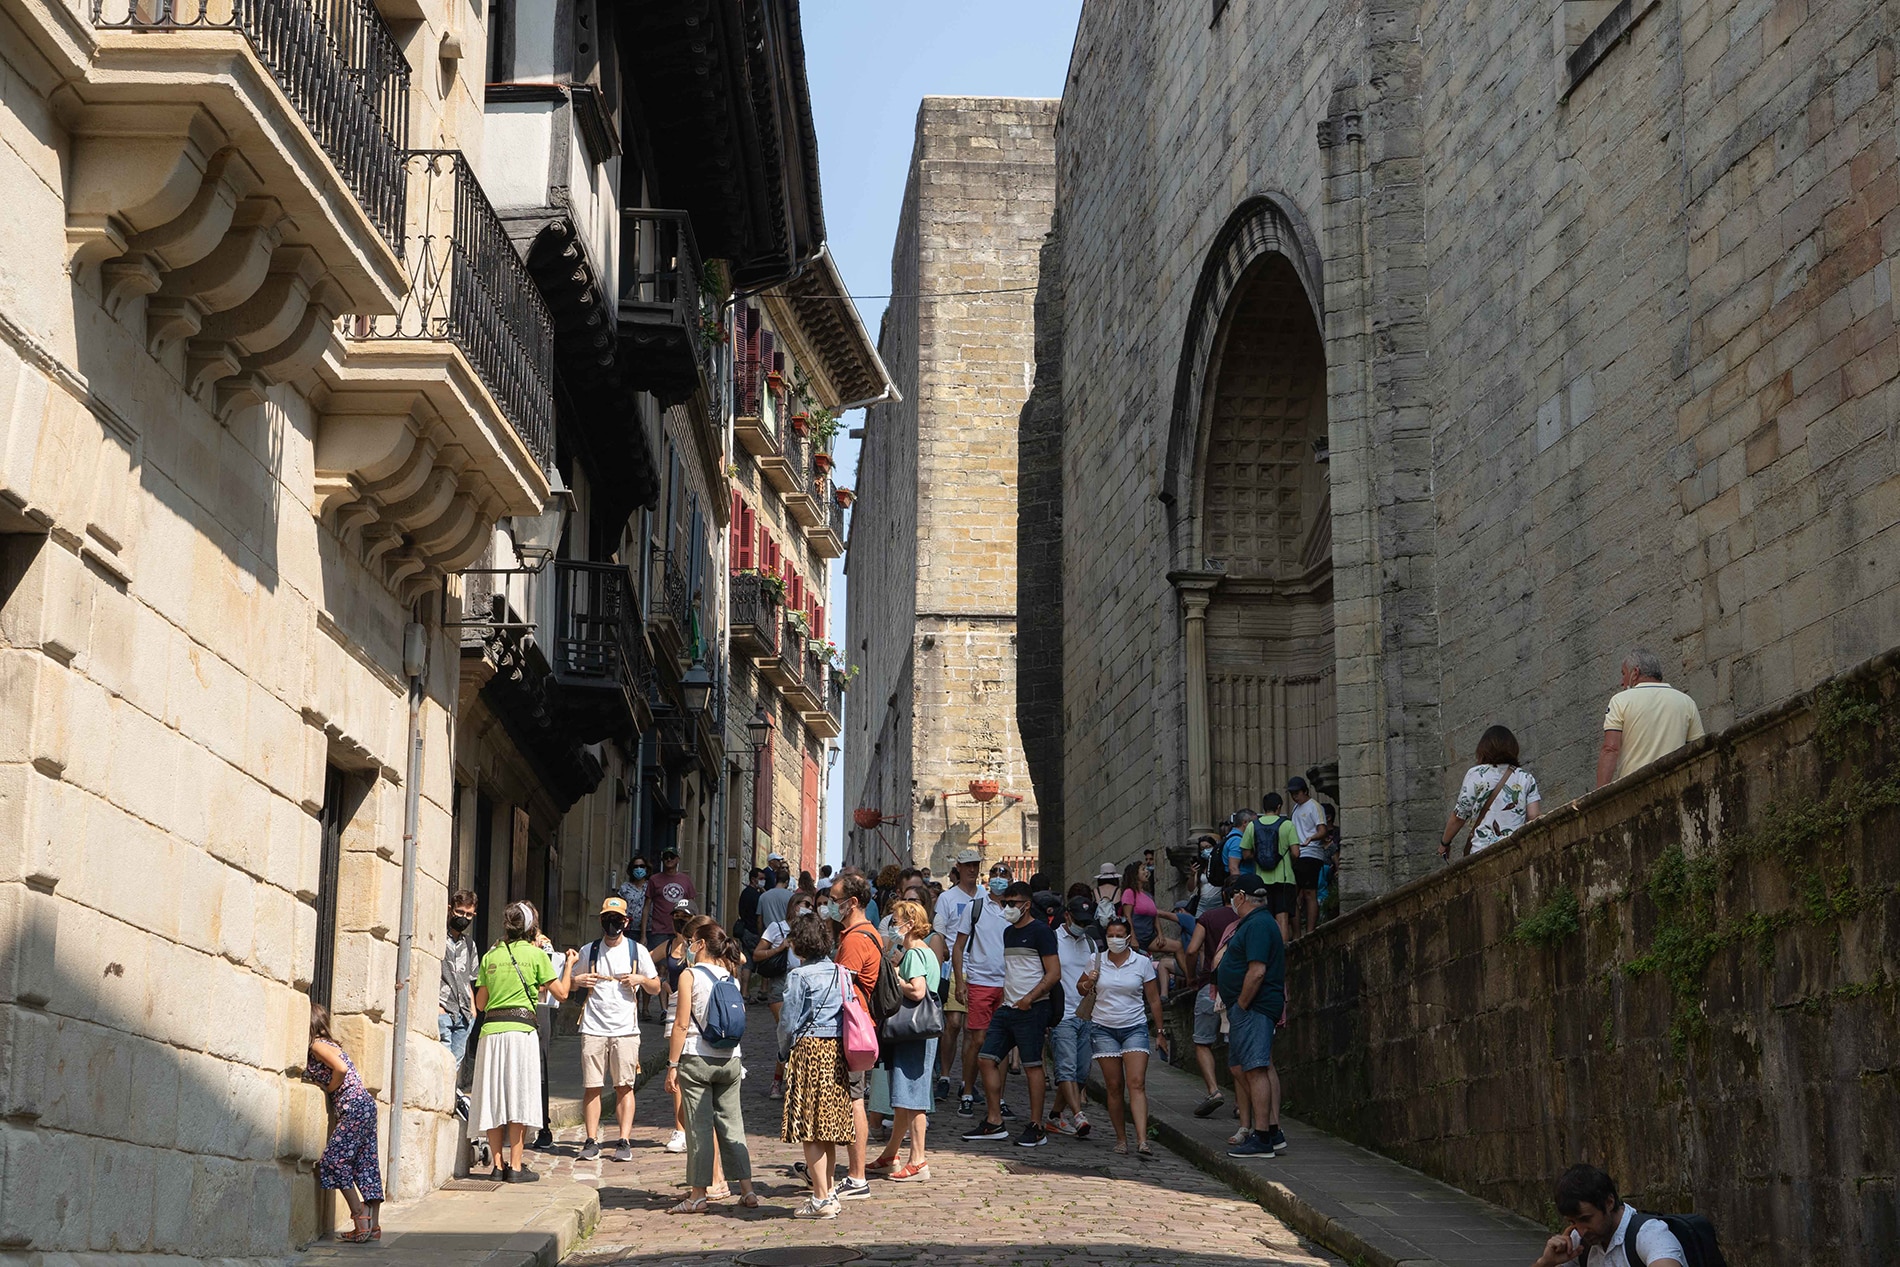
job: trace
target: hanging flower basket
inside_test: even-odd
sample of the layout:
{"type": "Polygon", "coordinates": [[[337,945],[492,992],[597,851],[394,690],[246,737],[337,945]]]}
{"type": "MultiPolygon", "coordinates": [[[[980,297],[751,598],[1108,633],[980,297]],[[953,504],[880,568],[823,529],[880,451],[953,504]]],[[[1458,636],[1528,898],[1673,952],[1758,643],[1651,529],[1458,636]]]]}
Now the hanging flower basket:
{"type": "Polygon", "coordinates": [[[999,791],[999,782],[994,779],[979,779],[969,781],[969,793],[974,800],[980,803],[986,803],[994,799],[999,791]]]}
{"type": "Polygon", "coordinates": [[[816,469],[822,473],[829,473],[833,468],[833,460],[830,454],[821,452],[814,455],[813,459],[816,469]]]}
{"type": "Polygon", "coordinates": [[[834,500],[841,509],[849,509],[852,504],[855,494],[853,489],[846,487],[836,487],[834,491],[834,500]]]}
{"type": "Polygon", "coordinates": [[[883,817],[879,809],[866,807],[860,807],[853,810],[853,820],[858,828],[864,830],[874,830],[882,824],[883,817]]]}

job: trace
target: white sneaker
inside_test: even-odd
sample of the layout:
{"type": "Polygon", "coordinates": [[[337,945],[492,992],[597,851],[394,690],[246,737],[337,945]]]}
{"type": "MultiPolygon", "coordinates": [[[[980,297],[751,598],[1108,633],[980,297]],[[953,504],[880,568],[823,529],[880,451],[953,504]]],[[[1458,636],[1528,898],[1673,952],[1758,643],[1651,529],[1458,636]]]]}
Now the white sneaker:
{"type": "Polygon", "coordinates": [[[809,1196],[793,1213],[793,1217],[799,1219],[826,1219],[839,1217],[840,1207],[836,1199],[820,1200],[814,1196],[809,1196]]]}
{"type": "Polygon", "coordinates": [[[665,1146],[665,1152],[676,1154],[684,1153],[686,1149],[686,1137],[684,1131],[676,1129],[672,1134],[665,1146]]]}

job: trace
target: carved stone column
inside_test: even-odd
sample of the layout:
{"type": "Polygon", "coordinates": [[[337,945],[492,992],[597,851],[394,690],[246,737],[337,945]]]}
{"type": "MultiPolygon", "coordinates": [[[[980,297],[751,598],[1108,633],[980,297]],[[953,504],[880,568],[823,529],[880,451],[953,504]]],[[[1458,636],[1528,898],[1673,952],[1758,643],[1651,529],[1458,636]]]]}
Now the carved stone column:
{"type": "Polygon", "coordinates": [[[1207,608],[1222,575],[1217,572],[1177,572],[1168,574],[1183,604],[1186,662],[1184,677],[1190,835],[1213,831],[1212,786],[1213,777],[1208,702],[1206,627],[1207,608]]]}

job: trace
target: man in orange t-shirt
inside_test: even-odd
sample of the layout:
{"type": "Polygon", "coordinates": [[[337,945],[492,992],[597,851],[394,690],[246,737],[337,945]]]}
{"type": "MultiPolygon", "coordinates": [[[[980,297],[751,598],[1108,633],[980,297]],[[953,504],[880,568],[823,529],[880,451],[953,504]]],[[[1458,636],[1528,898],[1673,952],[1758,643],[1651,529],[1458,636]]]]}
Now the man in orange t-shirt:
{"type": "MultiPolygon", "coordinates": [[[[822,913],[842,927],[833,960],[852,974],[853,985],[866,1011],[870,1012],[870,999],[883,964],[883,942],[864,912],[871,899],[869,883],[860,871],[850,867],[834,881],[822,913]]],[[[869,1071],[853,1071],[848,1076],[854,1128],[853,1142],[848,1146],[849,1175],[836,1185],[836,1195],[844,1199],[869,1197],[869,1187],[865,1175],[865,1154],[868,1137],[868,1121],[865,1102],[869,1091],[869,1071]]]]}

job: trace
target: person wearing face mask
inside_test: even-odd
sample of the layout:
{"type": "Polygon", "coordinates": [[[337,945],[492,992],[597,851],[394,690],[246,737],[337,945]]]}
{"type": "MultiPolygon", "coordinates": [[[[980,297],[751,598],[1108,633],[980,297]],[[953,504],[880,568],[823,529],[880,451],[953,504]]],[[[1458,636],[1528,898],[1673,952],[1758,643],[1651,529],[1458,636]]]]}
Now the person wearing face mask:
{"type": "Polygon", "coordinates": [[[1114,1152],[1126,1155],[1128,1118],[1132,1115],[1137,1155],[1145,1159],[1154,1156],[1147,1140],[1147,1099],[1144,1076],[1161,1026],[1161,998],[1154,961],[1134,949],[1130,920],[1118,915],[1105,926],[1106,948],[1095,971],[1082,978],[1078,989],[1095,998],[1091,1027],[1092,1053],[1104,1077],[1106,1102],[1117,1141],[1114,1152]]]}
{"type": "Polygon", "coordinates": [[[603,1089],[614,1087],[618,1137],[614,1161],[632,1161],[631,1129],[634,1118],[634,1084],[638,1073],[639,1039],[638,995],[655,992],[659,989],[658,974],[649,952],[629,935],[629,921],[625,900],[615,895],[604,900],[599,917],[602,936],[581,951],[573,984],[589,991],[581,1016],[584,1138],[579,1160],[592,1160],[600,1156],[599,1131],[603,1089]]]}
{"type": "Polygon", "coordinates": [[[637,940],[641,939],[645,921],[647,883],[650,877],[649,863],[644,855],[635,855],[631,861],[627,877],[615,890],[627,905],[629,934],[637,940]]]}
{"type": "MultiPolygon", "coordinates": [[[[790,974],[802,965],[792,943],[791,930],[797,920],[815,912],[816,894],[802,890],[792,898],[785,917],[767,924],[753,954],[755,970],[764,982],[764,995],[776,1025],[780,1018],[790,974]]],[[[770,1097],[778,1100],[784,1096],[785,1065],[781,1060],[775,1067],[770,1097]]]]}
{"type": "Polygon", "coordinates": [[[1019,1056],[1029,1088],[1030,1116],[1016,1144],[1032,1148],[1044,1144],[1047,1135],[1042,1124],[1045,1088],[1042,1061],[1045,1037],[1051,1020],[1052,995],[1061,982],[1056,933],[1031,913],[1031,889],[1025,882],[1008,884],[1001,898],[1007,924],[1002,934],[1004,977],[1000,1001],[989,1021],[980,1056],[988,1112],[982,1125],[963,1136],[968,1141],[1008,1139],[1008,1131],[1000,1116],[1005,1064],[1013,1051],[1019,1056]]]}
{"type": "Polygon", "coordinates": [[[1078,987],[1081,978],[1093,969],[1101,947],[1094,922],[1095,905],[1085,889],[1080,896],[1070,896],[1064,909],[1064,921],[1056,936],[1063,985],[1064,1011],[1051,1030],[1057,1092],[1051,1115],[1044,1125],[1046,1131],[1086,1138],[1091,1128],[1084,1111],[1087,1068],[1093,1054],[1089,1018],[1078,1013],[1084,1001],[1078,987]]]}
{"type": "MultiPolygon", "coordinates": [[[[884,960],[884,945],[865,909],[871,900],[870,884],[857,868],[846,868],[831,885],[828,898],[820,905],[819,915],[840,928],[833,962],[850,973],[854,989],[872,1020],[879,1023],[884,1019],[872,1010],[871,1001],[881,973],[887,969],[884,960]]],[[[847,1072],[847,1080],[853,1116],[854,1136],[847,1151],[849,1173],[838,1181],[834,1194],[841,1199],[862,1199],[871,1195],[865,1171],[869,1126],[867,1102],[871,1088],[871,1070],[847,1072]]]]}
{"type": "MultiPolygon", "coordinates": [[[[967,1009],[962,1046],[963,1073],[958,1116],[974,1116],[974,1080],[978,1072],[978,1056],[994,1013],[1003,998],[1005,978],[1004,932],[1013,922],[1001,900],[1010,885],[1008,866],[999,863],[991,868],[986,894],[970,903],[968,917],[958,926],[952,948],[955,998],[967,1009]]],[[[1007,1105],[1001,1106],[1002,1115],[1010,1116],[1007,1105]]]]}
{"type": "Polygon", "coordinates": [[[576,951],[566,950],[558,975],[547,955],[537,948],[538,915],[532,904],[521,900],[508,906],[503,917],[504,938],[484,955],[477,980],[475,1007],[485,1015],[478,1044],[468,1128],[471,1141],[486,1137],[494,1163],[493,1179],[504,1182],[532,1182],[540,1177],[521,1163],[526,1131],[543,1129],[546,1119],[541,1096],[542,1061],[537,1036],[536,996],[544,988],[558,1000],[567,998],[576,951]]]}
{"type": "Polygon", "coordinates": [[[473,892],[462,890],[452,894],[449,905],[448,935],[441,963],[438,1026],[439,1036],[459,1065],[464,1059],[473,1018],[473,994],[480,958],[471,927],[477,908],[477,898],[473,892]]]}

